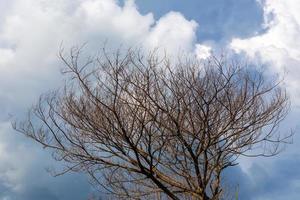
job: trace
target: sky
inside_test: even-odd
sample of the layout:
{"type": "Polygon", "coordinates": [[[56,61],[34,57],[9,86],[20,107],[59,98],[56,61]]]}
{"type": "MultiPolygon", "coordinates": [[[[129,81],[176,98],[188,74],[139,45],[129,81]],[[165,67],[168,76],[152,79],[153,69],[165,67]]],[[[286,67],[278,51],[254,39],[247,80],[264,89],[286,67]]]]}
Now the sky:
{"type": "Polygon", "coordinates": [[[213,53],[228,52],[257,64],[265,67],[270,75],[284,76],[284,82],[291,98],[291,111],[279,130],[283,132],[293,129],[295,133],[292,145],[288,145],[282,153],[273,158],[240,158],[240,165],[226,172],[226,177],[238,186],[241,200],[278,200],[283,199],[296,200],[300,199],[300,138],[299,131],[300,81],[300,0],[286,0],[282,1],[266,0],[194,0],[185,1],[179,0],[56,0],[0,0],[0,200],[78,200],[85,199],[95,191],[90,185],[86,176],[82,174],[70,174],[54,178],[45,170],[50,167],[60,167],[59,163],[54,162],[50,153],[23,136],[14,132],[11,127],[11,118],[23,119],[29,107],[36,102],[40,94],[57,88],[63,81],[60,71],[62,64],[57,55],[61,45],[66,49],[76,45],[87,43],[84,53],[94,55],[106,41],[112,49],[121,46],[141,46],[145,49],[150,50],[158,46],[173,55],[183,51],[195,56],[199,59],[204,59],[213,53]]]}

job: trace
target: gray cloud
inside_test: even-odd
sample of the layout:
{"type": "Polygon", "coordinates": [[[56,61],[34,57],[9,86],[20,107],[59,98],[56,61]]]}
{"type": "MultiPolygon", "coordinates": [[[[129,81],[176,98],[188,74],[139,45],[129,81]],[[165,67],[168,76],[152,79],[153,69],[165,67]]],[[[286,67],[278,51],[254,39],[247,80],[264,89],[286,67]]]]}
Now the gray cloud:
{"type": "Polygon", "coordinates": [[[299,169],[300,161],[300,157],[299,153],[294,155],[290,155],[276,160],[271,163],[266,162],[262,160],[259,163],[257,159],[252,165],[246,172],[238,166],[233,168],[228,169],[224,174],[224,186],[226,193],[233,195],[238,192],[239,199],[244,200],[279,200],[284,199],[295,200],[299,199],[300,179],[299,169]]]}
{"type": "Polygon", "coordinates": [[[234,169],[229,169],[226,175],[229,179],[231,184],[239,184],[239,194],[242,200],[279,200],[284,199],[295,200],[299,199],[300,181],[300,173],[299,169],[300,163],[300,154],[299,150],[300,140],[300,135],[298,134],[300,130],[298,117],[300,113],[299,109],[293,109],[281,126],[279,130],[280,134],[286,134],[292,131],[295,133],[293,140],[293,144],[285,145],[282,146],[282,152],[277,156],[269,158],[262,157],[253,159],[254,158],[245,158],[241,159],[241,167],[237,167],[234,169]]]}

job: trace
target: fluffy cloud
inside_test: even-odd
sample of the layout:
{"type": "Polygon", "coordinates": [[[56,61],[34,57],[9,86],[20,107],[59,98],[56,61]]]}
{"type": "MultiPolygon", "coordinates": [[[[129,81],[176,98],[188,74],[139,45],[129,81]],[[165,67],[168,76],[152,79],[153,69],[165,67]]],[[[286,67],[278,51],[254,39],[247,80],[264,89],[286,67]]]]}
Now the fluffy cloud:
{"type": "MultiPolygon", "coordinates": [[[[266,65],[269,73],[277,73],[284,76],[284,81],[286,85],[292,101],[292,111],[289,116],[284,125],[280,130],[283,132],[289,131],[290,127],[294,128],[296,133],[299,132],[299,116],[300,94],[299,90],[300,78],[300,15],[299,11],[300,7],[299,1],[293,0],[277,1],[265,0],[260,2],[264,10],[264,22],[262,25],[264,32],[255,36],[244,39],[236,38],[231,41],[230,48],[236,52],[245,55],[256,62],[266,65]]],[[[299,146],[299,135],[295,134],[294,139],[294,144],[286,149],[279,159],[263,160],[256,160],[254,164],[246,163],[247,173],[248,177],[255,183],[251,190],[244,189],[245,193],[251,195],[255,199],[299,199],[299,184],[300,180],[298,168],[300,158],[298,146],[299,146]],[[258,182],[259,187],[255,186],[258,182]]]]}
{"type": "Polygon", "coordinates": [[[212,48],[209,46],[198,44],[196,46],[195,53],[198,59],[206,59],[210,56],[212,52],[212,48]]]}
{"type": "MultiPolygon", "coordinates": [[[[12,114],[20,119],[30,105],[36,101],[39,94],[48,90],[58,87],[61,82],[61,77],[59,73],[60,64],[57,53],[61,44],[67,49],[74,45],[80,45],[88,41],[86,52],[94,54],[106,40],[111,48],[122,46],[141,46],[147,50],[158,47],[173,55],[181,51],[201,56],[203,49],[206,57],[209,53],[204,45],[196,44],[196,35],[197,23],[192,20],[188,20],[181,14],[177,12],[169,12],[156,21],[152,13],[141,14],[133,1],[129,0],[122,6],[113,0],[19,0],[9,1],[3,0],[10,8],[1,13],[0,30],[0,132],[0,199],[83,199],[90,189],[82,178],[77,177],[78,183],[74,182],[74,178],[64,178],[52,180],[49,174],[45,173],[44,167],[49,164],[50,154],[40,152],[37,147],[19,135],[14,134],[10,127],[9,116],[12,114]],[[69,192],[73,188],[78,192],[69,192]]],[[[5,9],[0,6],[0,11],[5,9]]]]}
{"type": "Polygon", "coordinates": [[[191,52],[195,47],[196,36],[195,32],[198,24],[194,21],[187,21],[180,13],[174,12],[170,12],[158,20],[156,24],[151,30],[147,39],[146,38],[147,44],[150,48],[161,47],[167,47],[167,52],[172,52],[177,53],[173,50],[183,50],[189,52],[191,52]]]}
{"type": "Polygon", "coordinates": [[[283,73],[287,72],[285,79],[292,97],[294,104],[299,105],[300,103],[300,94],[298,90],[300,77],[300,40],[299,36],[300,32],[300,12],[299,14],[300,5],[298,1],[292,0],[278,1],[266,0],[261,2],[264,9],[264,21],[263,27],[266,31],[263,33],[249,38],[243,39],[235,38],[231,43],[231,48],[238,52],[244,52],[253,59],[256,59],[271,66],[270,70],[279,73],[283,73]]]}
{"type": "Polygon", "coordinates": [[[61,43],[68,49],[72,45],[82,44],[88,41],[88,48],[94,53],[106,41],[112,46],[118,46],[121,44],[125,46],[142,46],[146,49],[150,49],[158,47],[172,54],[176,54],[180,51],[193,52],[195,48],[197,22],[186,20],[182,14],[175,12],[168,13],[156,21],[151,13],[144,15],[140,14],[136,6],[132,0],[126,1],[123,7],[119,5],[113,0],[88,0],[84,1],[80,0],[73,1],[69,0],[55,0],[51,1],[41,0],[16,0],[12,3],[10,11],[4,18],[0,33],[0,84],[2,87],[0,93],[0,99],[5,99],[10,101],[2,102],[5,108],[11,107],[15,108],[18,102],[22,102],[26,105],[34,100],[23,93],[39,93],[44,90],[44,85],[53,85],[59,79],[57,63],[58,59],[56,55],[61,43]]]}

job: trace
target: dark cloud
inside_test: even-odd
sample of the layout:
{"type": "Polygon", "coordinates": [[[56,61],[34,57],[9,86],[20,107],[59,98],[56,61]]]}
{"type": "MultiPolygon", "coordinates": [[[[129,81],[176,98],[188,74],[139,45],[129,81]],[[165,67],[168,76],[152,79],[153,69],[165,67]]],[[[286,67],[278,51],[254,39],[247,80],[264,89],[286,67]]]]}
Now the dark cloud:
{"type": "Polygon", "coordinates": [[[46,188],[31,188],[23,193],[19,194],[14,197],[13,198],[17,200],[41,200],[39,199],[48,200],[60,200],[60,198],[58,197],[46,188]]]}
{"type": "Polygon", "coordinates": [[[252,165],[247,172],[247,173],[242,170],[239,166],[228,169],[224,174],[224,182],[225,190],[227,190],[232,194],[238,192],[239,199],[244,200],[255,200],[259,199],[270,200],[278,200],[282,199],[297,200],[299,199],[300,181],[300,175],[299,171],[300,161],[300,157],[299,153],[294,155],[291,155],[274,160],[262,159],[256,159],[252,165]]]}
{"type": "Polygon", "coordinates": [[[256,184],[255,183],[254,191],[255,191],[253,199],[260,196],[269,199],[281,199],[285,196],[288,200],[293,200],[299,199],[300,179],[299,167],[300,165],[300,159],[299,155],[291,155],[285,158],[279,159],[270,165],[266,167],[256,164],[252,166],[250,170],[250,174],[256,184]],[[295,198],[296,196],[297,194],[298,198],[295,198]],[[298,191],[294,190],[297,189],[298,191]]]}
{"type": "Polygon", "coordinates": [[[76,200],[82,200],[87,199],[94,192],[89,184],[86,179],[84,175],[73,174],[69,174],[59,177],[51,177],[51,175],[44,170],[40,170],[40,166],[36,165],[29,172],[27,171],[26,177],[22,180],[21,184],[21,188],[14,188],[14,186],[5,185],[5,181],[2,181],[2,184],[0,184],[0,199],[19,200],[76,200]]]}
{"type": "Polygon", "coordinates": [[[60,169],[62,163],[55,162],[52,158],[50,152],[42,150],[41,146],[26,138],[20,134],[16,134],[11,128],[9,122],[6,125],[0,124],[0,157],[1,161],[0,170],[0,199],[17,200],[82,200],[87,199],[89,195],[93,193],[93,190],[88,182],[87,177],[83,174],[70,173],[59,177],[54,177],[45,169],[50,168],[60,169]]]}
{"type": "Polygon", "coordinates": [[[289,133],[292,128],[295,134],[293,139],[294,143],[290,145],[282,146],[284,151],[277,156],[268,158],[263,157],[257,158],[244,158],[241,161],[243,166],[248,169],[243,170],[240,166],[229,168],[224,174],[224,184],[226,188],[229,184],[231,190],[238,188],[239,199],[244,200],[283,200],[281,199],[295,200],[299,200],[300,182],[300,154],[298,148],[300,144],[300,137],[299,133],[300,129],[298,125],[298,118],[300,111],[295,108],[288,116],[286,120],[282,123],[279,130],[281,134],[289,133]],[[247,162],[249,166],[246,166],[247,162]]]}

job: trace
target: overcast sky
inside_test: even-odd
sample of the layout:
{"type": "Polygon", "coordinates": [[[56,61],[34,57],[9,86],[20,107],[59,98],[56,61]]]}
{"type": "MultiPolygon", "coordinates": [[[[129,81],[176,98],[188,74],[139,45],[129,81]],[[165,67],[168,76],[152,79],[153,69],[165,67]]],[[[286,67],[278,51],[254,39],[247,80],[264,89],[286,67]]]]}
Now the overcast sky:
{"type": "Polygon", "coordinates": [[[72,46],[87,43],[86,53],[94,55],[106,40],[111,47],[126,46],[141,46],[147,50],[159,46],[172,55],[182,51],[195,55],[200,59],[205,59],[213,52],[225,51],[247,59],[252,62],[266,67],[267,73],[284,75],[286,85],[292,101],[291,112],[281,127],[281,131],[295,130],[294,144],[287,146],[284,152],[275,157],[260,159],[240,159],[241,165],[227,172],[226,176],[238,186],[242,200],[278,200],[282,199],[295,200],[300,199],[300,137],[299,133],[300,79],[300,0],[191,0],[187,1],[179,0],[78,0],[0,0],[0,200],[85,200],[93,191],[84,175],[72,174],[54,178],[44,170],[50,166],[60,166],[52,160],[50,154],[24,137],[14,132],[11,128],[10,121],[12,116],[22,119],[28,109],[37,99],[41,93],[57,88],[63,79],[59,72],[62,65],[57,56],[59,48],[62,44],[67,49],[72,46]]]}

